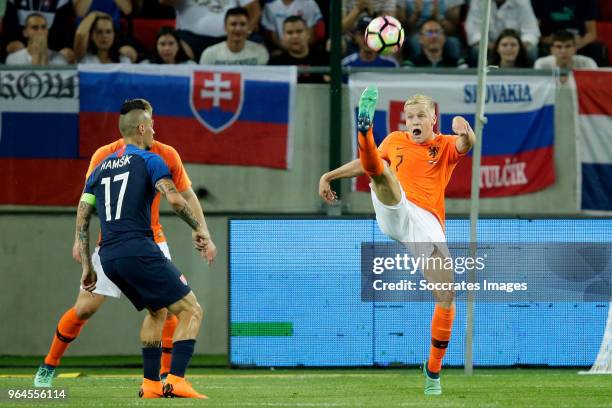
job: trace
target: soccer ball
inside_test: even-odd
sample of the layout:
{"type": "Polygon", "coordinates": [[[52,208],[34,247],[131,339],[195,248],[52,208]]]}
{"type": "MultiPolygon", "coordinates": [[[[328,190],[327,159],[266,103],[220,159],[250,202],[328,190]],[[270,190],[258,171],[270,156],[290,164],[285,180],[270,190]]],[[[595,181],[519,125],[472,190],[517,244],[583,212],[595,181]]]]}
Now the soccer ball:
{"type": "Polygon", "coordinates": [[[375,52],[385,55],[393,54],[400,50],[404,40],[404,31],[399,21],[393,17],[389,16],[380,16],[372,20],[367,27],[365,34],[365,40],[368,47],[375,52]]]}

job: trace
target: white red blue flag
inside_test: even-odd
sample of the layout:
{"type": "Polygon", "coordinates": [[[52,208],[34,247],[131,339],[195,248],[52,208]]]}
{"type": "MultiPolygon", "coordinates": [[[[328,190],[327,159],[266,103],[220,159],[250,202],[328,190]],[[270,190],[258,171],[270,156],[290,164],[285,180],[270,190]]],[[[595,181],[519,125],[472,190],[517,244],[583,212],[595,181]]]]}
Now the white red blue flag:
{"type": "MultiPolygon", "coordinates": [[[[553,151],[554,143],[554,115],[555,81],[551,76],[490,76],[487,83],[485,112],[488,121],[484,129],[480,181],[480,197],[498,197],[529,193],[543,189],[553,184],[555,180],[553,151]]],[[[374,136],[379,144],[389,132],[405,129],[403,106],[406,99],[413,94],[424,94],[432,97],[435,103],[439,129],[434,129],[444,134],[452,134],[451,123],[455,115],[462,115],[474,126],[477,92],[476,75],[386,74],[358,73],[350,76],[351,106],[355,116],[360,94],[368,85],[376,85],[379,89],[379,99],[374,120],[374,136]]],[[[447,197],[466,198],[470,196],[472,159],[471,154],[457,165],[446,191],[447,197]]],[[[357,191],[368,191],[368,179],[359,178],[356,184],[357,191]]]]}
{"type": "Polygon", "coordinates": [[[580,163],[578,176],[580,209],[587,211],[612,211],[612,70],[597,70],[589,71],[577,70],[573,72],[575,82],[577,99],[577,150],[580,163]]]}
{"type": "Polygon", "coordinates": [[[78,121],[79,95],[77,70],[0,70],[0,177],[3,187],[0,191],[0,204],[35,205],[76,205],[82,188],[88,160],[79,158],[78,121]]]}
{"type": "Polygon", "coordinates": [[[297,75],[296,67],[191,66],[137,65],[80,65],[79,70],[80,92],[80,156],[89,156],[100,146],[117,138],[117,120],[119,107],[125,99],[140,97],[150,101],[154,109],[155,129],[159,140],[176,148],[184,161],[194,163],[257,166],[277,168],[290,168],[291,150],[291,129],[293,114],[293,98],[297,75]]]}
{"type": "Polygon", "coordinates": [[[0,179],[4,187],[0,192],[0,204],[74,206],[78,201],[89,160],[97,148],[121,137],[118,128],[119,109],[126,99],[145,98],[153,104],[156,138],[176,148],[184,162],[195,163],[289,168],[291,163],[291,140],[297,67],[218,67],[108,64],[104,65],[81,65],[78,70],[0,70],[0,179]]]}

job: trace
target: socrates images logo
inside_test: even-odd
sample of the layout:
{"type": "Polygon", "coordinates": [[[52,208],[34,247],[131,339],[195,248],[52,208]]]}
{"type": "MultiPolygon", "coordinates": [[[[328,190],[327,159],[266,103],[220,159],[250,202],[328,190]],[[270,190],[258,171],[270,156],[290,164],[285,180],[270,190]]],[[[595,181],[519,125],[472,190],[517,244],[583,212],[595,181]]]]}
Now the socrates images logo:
{"type": "Polygon", "coordinates": [[[190,105],[195,117],[208,129],[214,133],[219,133],[231,126],[239,116],[242,108],[244,88],[243,81],[241,73],[231,72],[199,71],[194,71],[191,78],[190,91],[190,105]]]}

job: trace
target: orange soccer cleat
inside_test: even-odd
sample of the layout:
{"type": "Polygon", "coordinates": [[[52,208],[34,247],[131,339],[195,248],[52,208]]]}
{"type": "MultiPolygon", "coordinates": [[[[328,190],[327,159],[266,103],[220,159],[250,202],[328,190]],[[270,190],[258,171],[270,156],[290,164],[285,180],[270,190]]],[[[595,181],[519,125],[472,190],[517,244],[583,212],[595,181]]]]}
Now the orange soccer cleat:
{"type": "Polygon", "coordinates": [[[170,398],[178,397],[183,398],[192,398],[207,399],[207,396],[199,393],[193,389],[192,385],[182,377],[179,377],[172,374],[168,374],[165,383],[163,387],[163,393],[165,397],[170,398]]]}
{"type": "Polygon", "coordinates": [[[144,378],[141,386],[139,392],[139,398],[160,398],[164,397],[164,394],[161,381],[155,381],[144,378]]]}

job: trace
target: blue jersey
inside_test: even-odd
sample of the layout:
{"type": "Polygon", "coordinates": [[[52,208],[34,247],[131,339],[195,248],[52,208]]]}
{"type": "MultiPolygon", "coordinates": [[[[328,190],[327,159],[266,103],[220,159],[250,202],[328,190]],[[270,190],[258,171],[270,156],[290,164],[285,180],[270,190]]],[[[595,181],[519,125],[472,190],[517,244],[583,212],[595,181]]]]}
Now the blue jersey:
{"type": "Polygon", "coordinates": [[[132,145],[127,145],[103,160],[91,174],[86,183],[84,192],[96,195],[96,206],[101,226],[102,240],[100,244],[100,258],[106,261],[119,258],[138,256],[163,256],[153,238],[151,227],[151,205],[156,194],[155,184],[162,178],[171,178],[170,171],[160,156],[132,145]]]}

